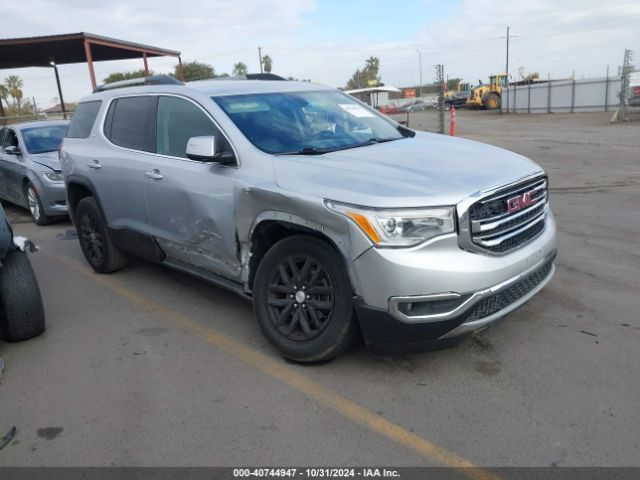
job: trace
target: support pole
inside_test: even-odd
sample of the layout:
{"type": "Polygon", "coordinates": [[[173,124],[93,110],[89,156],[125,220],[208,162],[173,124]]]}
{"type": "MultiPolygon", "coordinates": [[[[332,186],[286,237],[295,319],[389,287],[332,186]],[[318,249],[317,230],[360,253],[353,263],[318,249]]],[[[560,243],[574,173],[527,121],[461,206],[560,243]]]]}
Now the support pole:
{"type": "Polygon", "coordinates": [[[57,65],[54,63],[52,66],[54,70],[56,79],[57,87],[59,95],[61,108],[63,116],[64,120],[65,119],[67,118],[66,109],[62,92],[60,80],[57,65]]]}
{"type": "Polygon", "coordinates": [[[143,54],[144,70],[145,76],[149,76],[149,71],[148,66],[147,55],[145,51],[143,54]]]}
{"type": "Polygon", "coordinates": [[[417,54],[418,52],[419,68],[419,81],[418,94],[418,98],[421,98],[421,91],[423,79],[422,78],[422,59],[420,50],[416,49],[417,54]]]}
{"type": "Polygon", "coordinates": [[[263,71],[263,62],[261,52],[261,48],[260,46],[258,47],[259,59],[260,72],[262,75],[263,71]]]}
{"type": "Polygon", "coordinates": [[[575,93],[576,83],[574,78],[572,78],[571,100],[571,104],[570,113],[574,113],[575,103],[575,93]]]}
{"type": "Polygon", "coordinates": [[[551,87],[550,72],[548,75],[548,80],[547,99],[547,113],[551,113],[551,87]]]}
{"type": "Polygon", "coordinates": [[[608,101],[609,81],[609,65],[607,65],[606,75],[605,86],[605,92],[604,107],[604,111],[607,112],[608,110],[608,101]]]}
{"type": "Polygon", "coordinates": [[[506,43],[506,72],[507,84],[508,86],[509,70],[509,40],[510,28],[511,27],[507,26],[506,43]]]}
{"type": "Polygon", "coordinates": [[[185,78],[184,74],[183,67],[181,59],[181,56],[178,56],[179,68],[179,72],[180,80],[184,82],[185,82],[185,78]]]}
{"type": "Polygon", "coordinates": [[[90,78],[93,90],[97,87],[95,75],[93,63],[90,44],[85,38],[84,43],[85,54],[89,70],[90,78]]]}

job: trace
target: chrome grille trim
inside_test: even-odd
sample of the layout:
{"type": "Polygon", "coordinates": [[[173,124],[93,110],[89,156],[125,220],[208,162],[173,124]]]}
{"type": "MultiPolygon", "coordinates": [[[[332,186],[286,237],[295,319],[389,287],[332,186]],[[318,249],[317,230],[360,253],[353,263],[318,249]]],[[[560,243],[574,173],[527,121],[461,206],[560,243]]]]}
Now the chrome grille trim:
{"type": "Polygon", "coordinates": [[[496,237],[495,234],[480,236],[474,236],[474,242],[486,247],[491,247],[496,246],[513,237],[529,229],[539,222],[545,220],[547,211],[546,204],[544,209],[534,220],[529,222],[515,230],[509,230],[507,234],[502,234],[496,237]]]}
{"type": "Polygon", "coordinates": [[[548,210],[548,199],[547,178],[543,171],[522,178],[510,184],[492,188],[475,194],[465,199],[456,206],[458,221],[458,242],[461,248],[469,251],[499,256],[504,255],[527,244],[543,232],[548,210]],[[511,197],[520,195],[533,190],[533,197],[537,202],[517,212],[510,214],[507,210],[507,200],[511,197]]]}
{"type": "Polygon", "coordinates": [[[546,192],[544,192],[540,199],[542,203],[539,202],[515,214],[506,214],[500,215],[484,220],[473,220],[471,223],[472,233],[481,232],[495,229],[511,221],[528,214],[538,209],[546,209],[546,192]],[[490,221],[492,223],[484,223],[490,221]]]}

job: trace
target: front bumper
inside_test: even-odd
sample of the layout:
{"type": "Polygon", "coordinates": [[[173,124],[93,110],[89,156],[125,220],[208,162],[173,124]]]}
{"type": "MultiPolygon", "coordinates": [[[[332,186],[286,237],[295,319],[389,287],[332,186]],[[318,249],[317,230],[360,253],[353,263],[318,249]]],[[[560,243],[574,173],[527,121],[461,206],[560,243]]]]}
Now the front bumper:
{"type": "Polygon", "coordinates": [[[380,353],[409,353],[446,347],[458,343],[464,335],[484,328],[523,304],[544,287],[553,276],[556,251],[556,236],[553,215],[549,213],[544,232],[532,242],[509,254],[498,257],[468,252],[460,249],[455,238],[443,238],[431,244],[413,249],[370,249],[353,263],[359,286],[356,308],[364,338],[370,350],[380,353]]]}
{"type": "Polygon", "coordinates": [[[41,201],[44,213],[49,216],[63,216],[68,214],[68,208],[66,198],[66,188],[64,182],[50,182],[41,178],[38,178],[37,182],[33,182],[41,201]]]}

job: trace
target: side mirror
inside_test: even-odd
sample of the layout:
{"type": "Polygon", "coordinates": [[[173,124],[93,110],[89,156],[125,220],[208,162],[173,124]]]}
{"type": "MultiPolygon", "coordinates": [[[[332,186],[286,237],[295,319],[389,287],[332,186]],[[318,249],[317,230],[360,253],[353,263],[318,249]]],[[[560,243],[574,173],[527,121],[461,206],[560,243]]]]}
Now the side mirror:
{"type": "Polygon", "coordinates": [[[216,138],[213,136],[199,136],[197,137],[192,137],[187,141],[186,154],[189,159],[206,162],[214,162],[227,165],[235,163],[235,159],[232,154],[226,153],[216,153],[216,138]]]}
{"type": "Polygon", "coordinates": [[[20,155],[20,151],[19,147],[15,146],[8,146],[3,148],[4,152],[5,153],[11,155],[20,155]]]}

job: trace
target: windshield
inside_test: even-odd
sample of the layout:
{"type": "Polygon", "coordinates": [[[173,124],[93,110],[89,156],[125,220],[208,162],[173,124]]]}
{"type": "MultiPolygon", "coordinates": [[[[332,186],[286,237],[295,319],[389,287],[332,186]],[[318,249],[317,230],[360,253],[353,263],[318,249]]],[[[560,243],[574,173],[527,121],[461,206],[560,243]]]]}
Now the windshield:
{"type": "Polygon", "coordinates": [[[347,95],[336,91],[315,91],[311,92],[286,92],[253,94],[217,97],[213,98],[248,139],[260,150],[273,154],[318,154],[376,143],[404,138],[397,128],[379,114],[365,107],[347,95]]]}
{"type": "Polygon", "coordinates": [[[61,143],[68,129],[68,125],[56,125],[52,126],[48,126],[27,128],[21,130],[23,139],[28,152],[32,154],[36,154],[56,151],[61,143]]]}

